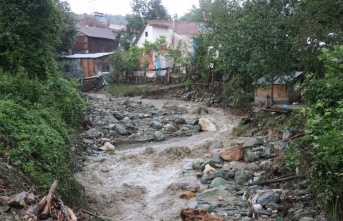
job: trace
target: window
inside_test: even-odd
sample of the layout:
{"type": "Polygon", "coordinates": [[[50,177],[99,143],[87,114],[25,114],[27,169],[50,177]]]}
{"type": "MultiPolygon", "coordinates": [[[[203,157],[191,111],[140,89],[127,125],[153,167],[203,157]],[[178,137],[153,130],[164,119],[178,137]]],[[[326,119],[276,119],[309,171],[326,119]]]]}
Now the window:
{"type": "Polygon", "coordinates": [[[145,32],[145,37],[148,37],[148,32],[145,32]]]}

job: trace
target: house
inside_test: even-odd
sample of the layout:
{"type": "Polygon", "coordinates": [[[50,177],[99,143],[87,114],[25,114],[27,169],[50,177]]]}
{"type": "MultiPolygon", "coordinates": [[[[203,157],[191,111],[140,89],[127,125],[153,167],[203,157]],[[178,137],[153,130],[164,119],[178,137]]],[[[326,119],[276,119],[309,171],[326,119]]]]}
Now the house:
{"type": "MultiPolygon", "coordinates": [[[[289,75],[281,77],[277,77],[274,81],[273,86],[273,100],[274,104],[291,104],[300,100],[301,94],[300,95],[300,90],[296,90],[294,89],[294,85],[295,81],[300,80],[300,79],[303,74],[303,72],[298,71],[293,74],[294,75],[289,75]]],[[[261,77],[258,81],[258,86],[255,90],[255,103],[258,104],[263,104],[260,106],[265,106],[267,99],[268,95],[270,98],[271,94],[270,83],[266,81],[265,77],[261,77]]]]}
{"type": "MultiPolygon", "coordinates": [[[[165,36],[168,44],[175,48],[180,47],[181,44],[187,44],[189,52],[193,53],[193,41],[192,37],[197,34],[200,34],[200,31],[195,22],[191,22],[175,20],[147,20],[147,21],[134,41],[132,45],[136,45],[139,47],[143,47],[145,41],[154,42],[161,36],[165,36]]],[[[147,77],[152,77],[156,73],[151,69],[156,69],[169,67],[173,67],[173,61],[169,60],[163,56],[156,56],[159,54],[155,52],[151,52],[150,55],[142,56],[146,59],[147,56],[151,57],[150,58],[150,62],[147,73],[147,77]]],[[[166,75],[166,70],[157,72],[160,75],[166,75]]],[[[166,51],[166,48],[161,49],[166,51]]]]}
{"type": "Polygon", "coordinates": [[[113,32],[112,31],[105,28],[91,27],[83,26],[79,26],[79,29],[77,34],[75,43],[72,48],[72,52],[73,54],[82,53],[89,53],[94,54],[92,53],[112,52],[116,50],[117,44],[115,40],[115,36],[113,32]]]}
{"type": "Polygon", "coordinates": [[[64,56],[65,66],[65,72],[70,76],[75,79],[79,79],[92,77],[96,75],[100,72],[112,72],[112,68],[108,60],[109,55],[114,53],[112,52],[106,52],[106,53],[84,54],[77,54],[64,56]]]}

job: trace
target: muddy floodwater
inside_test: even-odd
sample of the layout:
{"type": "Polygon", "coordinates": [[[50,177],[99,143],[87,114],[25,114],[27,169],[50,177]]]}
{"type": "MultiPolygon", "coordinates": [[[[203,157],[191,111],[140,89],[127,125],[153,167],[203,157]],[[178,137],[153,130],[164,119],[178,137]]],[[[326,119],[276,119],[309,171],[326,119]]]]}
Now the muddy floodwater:
{"type": "Polygon", "coordinates": [[[230,143],[233,138],[230,137],[230,133],[233,127],[238,124],[240,118],[229,114],[228,112],[217,108],[210,108],[201,103],[195,103],[172,100],[143,100],[143,104],[150,104],[160,109],[165,107],[174,108],[182,108],[185,112],[184,116],[193,116],[207,118],[217,127],[217,131],[213,132],[201,132],[192,136],[174,138],[161,142],[152,142],[136,144],[122,144],[116,147],[116,153],[112,155],[104,153],[87,157],[81,172],[76,175],[81,184],[85,187],[88,201],[91,208],[100,214],[113,220],[157,221],[161,220],[166,221],[170,221],[181,220],[179,213],[182,208],[193,207],[197,204],[195,198],[187,201],[183,200],[178,197],[183,191],[179,188],[180,183],[184,182],[196,185],[200,183],[197,179],[194,171],[185,172],[183,167],[186,163],[204,159],[212,156],[214,150],[210,149],[211,144],[217,141],[221,141],[225,144],[230,143]],[[206,108],[206,111],[199,111],[202,107],[206,108]]]}

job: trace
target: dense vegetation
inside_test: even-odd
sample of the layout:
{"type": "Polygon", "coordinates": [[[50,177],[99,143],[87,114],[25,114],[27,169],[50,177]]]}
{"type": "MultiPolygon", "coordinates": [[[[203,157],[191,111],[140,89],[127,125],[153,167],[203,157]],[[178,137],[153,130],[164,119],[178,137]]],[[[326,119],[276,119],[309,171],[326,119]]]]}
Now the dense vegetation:
{"type": "Polygon", "coordinates": [[[343,215],[342,207],[343,187],[337,183],[342,183],[343,151],[342,147],[343,131],[342,115],[343,91],[343,53],[342,49],[343,39],[343,5],[341,1],[335,0],[253,0],[243,1],[235,0],[231,1],[221,0],[212,1],[200,0],[200,7],[193,9],[186,18],[200,22],[204,34],[198,37],[197,57],[193,65],[199,69],[205,82],[209,80],[209,63],[214,63],[216,71],[230,76],[224,87],[223,100],[233,102],[238,106],[250,101],[253,95],[254,84],[262,75],[271,83],[276,76],[284,77],[300,70],[305,72],[305,82],[299,86],[302,90],[307,106],[301,113],[305,120],[305,137],[295,142],[290,149],[287,164],[296,167],[299,163],[303,170],[309,169],[312,182],[312,188],[320,202],[329,213],[333,220],[340,220],[343,215]]]}
{"type": "Polygon", "coordinates": [[[0,156],[10,163],[29,175],[30,180],[37,185],[47,189],[56,178],[60,183],[58,192],[70,206],[79,203],[80,189],[73,176],[72,163],[73,153],[70,133],[79,125],[82,114],[84,103],[74,82],[65,78],[59,70],[56,58],[60,52],[65,51],[72,45],[75,32],[74,20],[67,3],[63,1],[47,0],[36,2],[25,0],[5,0],[0,2],[0,126],[0,156]]]}

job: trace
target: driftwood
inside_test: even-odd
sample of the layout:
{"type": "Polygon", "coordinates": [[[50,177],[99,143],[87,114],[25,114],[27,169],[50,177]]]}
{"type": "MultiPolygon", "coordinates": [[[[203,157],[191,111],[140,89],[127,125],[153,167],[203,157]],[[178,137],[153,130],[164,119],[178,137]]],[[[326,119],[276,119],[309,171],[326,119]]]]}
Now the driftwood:
{"type": "Polygon", "coordinates": [[[66,207],[67,211],[68,211],[69,217],[71,221],[77,221],[77,219],[73,211],[68,207],[66,207]]]}
{"type": "Polygon", "coordinates": [[[26,203],[25,200],[27,196],[28,192],[22,192],[15,195],[15,196],[10,199],[7,203],[10,207],[11,206],[18,208],[22,208],[25,207],[26,203]]]}
{"type": "Polygon", "coordinates": [[[283,140],[282,141],[286,142],[297,139],[298,138],[302,137],[306,134],[302,133],[300,134],[298,134],[294,136],[287,138],[283,140]]]}
{"type": "Polygon", "coordinates": [[[91,212],[84,210],[81,211],[96,218],[101,221],[107,221],[105,219],[91,212]]]}
{"type": "Polygon", "coordinates": [[[66,221],[71,221],[68,210],[67,211],[67,206],[66,208],[61,200],[59,200],[61,209],[62,212],[66,221]]]}
{"type": "Polygon", "coordinates": [[[46,204],[41,214],[40,213],[40,218],[43,219],[47,219],[49,215],[49,210],[54,194],[55,191],[57,187],[58,183],[58,182],[59,181],[55,180],[52,185],[46,198],[46,204]]]}
{"type": "Polygon", "coordinates": [[[45,207],[46,203],[46,196],[42,198],[38,204],[32,205],[31,205],[25,213],[23,219],[23,220],[28,221],[36,221],[38,218],[38,216],[42,209],[45,207]]]}
{"type": "Polygon", "coordinates": [[[293,175],[291,176],[290,176],[283,178],[270,180],[262,181],[253,182],[248,184],[248,186],[260,185],[264,185],[274,183],[279,183],[287,181],[292,180],[299,178],[303,178],[307,176],[301,175],[293,175]]]}

